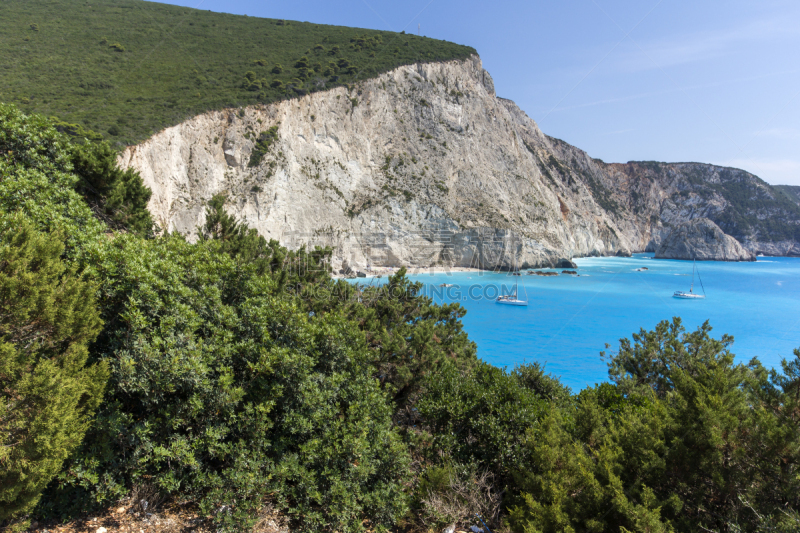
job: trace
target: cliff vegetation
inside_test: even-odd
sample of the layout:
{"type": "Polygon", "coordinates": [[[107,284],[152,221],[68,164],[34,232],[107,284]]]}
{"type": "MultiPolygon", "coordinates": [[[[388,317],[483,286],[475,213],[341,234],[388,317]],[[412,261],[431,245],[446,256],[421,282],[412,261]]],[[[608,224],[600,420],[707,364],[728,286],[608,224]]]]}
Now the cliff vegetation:
{"type": "Polygon", "coordinates": [[[22,0],[0,2],[0,101],[16,103],[24,111],[59,117],[67,130],[89,129],[114,143],[131,144],[144,140],[152,134],[205,111],[272,102],[366,79],[404,64],[464,58],[476,53],[473,48],[409,34],[232,15],[138,0],[65,0],[57,2],[30,2],[22,0]]]}

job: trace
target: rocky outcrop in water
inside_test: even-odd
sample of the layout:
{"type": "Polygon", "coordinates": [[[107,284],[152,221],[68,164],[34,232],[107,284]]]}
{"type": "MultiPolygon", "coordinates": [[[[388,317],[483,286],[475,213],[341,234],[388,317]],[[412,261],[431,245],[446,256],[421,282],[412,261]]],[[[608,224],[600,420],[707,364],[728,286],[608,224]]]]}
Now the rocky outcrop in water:
{"type": "Polygon", "coordinates": [[[698,218],[684,223],[673,229],[670,233],[660,244],[655,253],[655,258],[690,260],[738,261],[756,261],[755,253],[745,249],[735,238],[725,234],[714,222],[706,218],[698,218]]]}
{"type": "Polygon", "coordinates": [[[697,217],[710,219],[750,251],[776,255],[800,255],[800,208],[785,198],[782,204],[766,183],[743,171],[693,163],[669,164],[647,163],[607,164],[562,141],[544,135],[533,121],[512,102],[495,96],[493,82],[476,56],[470,60],[405,66],[348,88],[338,88],[268,105],[210,112],[158,133],[144,143],[127,148],[120,157],[121,165],[138,169],[153,192],[149,208],[163,229],[192,235],[204,221],[206,202],[218,192],[228,195],[228,210],[268,239],[273,237],[286,246],[321,245],[333,247],[333,267],[400,266],[448,265],[506,269],[554,266],[563,258],[608,255],[628,256],[632,251],[655,251],[674,229],[697,217]]]}

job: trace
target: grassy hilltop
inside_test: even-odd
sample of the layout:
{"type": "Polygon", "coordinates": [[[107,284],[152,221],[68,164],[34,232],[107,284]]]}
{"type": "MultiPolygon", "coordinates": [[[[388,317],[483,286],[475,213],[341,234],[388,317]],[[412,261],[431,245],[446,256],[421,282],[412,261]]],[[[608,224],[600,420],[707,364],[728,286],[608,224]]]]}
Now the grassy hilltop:
{"type": "Polygon", "coordinates": [[[207,110],[271,102],[364,79],[407,63],[465,58],[476,52],[473,48],[408,34],[231,15],[136,0],[4,0],[0,5],[0,100],[17,104],[24,111],[50,115],[100,133],[116,143],[135,143],[168,126],[207,110]]]}

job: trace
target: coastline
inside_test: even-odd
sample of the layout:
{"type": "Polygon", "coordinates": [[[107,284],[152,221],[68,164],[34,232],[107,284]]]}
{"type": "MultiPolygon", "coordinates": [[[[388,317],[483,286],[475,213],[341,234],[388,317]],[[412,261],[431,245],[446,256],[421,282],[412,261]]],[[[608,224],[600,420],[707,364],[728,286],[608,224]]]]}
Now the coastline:
{"type": "MultiPolygon", "coordinates": [[[[416,266],[406,266],[407,275],[412,276],[445,274],[466,273],[484,273],[507,272],[503,271],[484,269],[473,267],[455,267],[438,265],[422,267],[416,266]]],[[[379,266],[371,268],[354,269],[353,272],[360,272],[366,275],[361,277],[332,272],[330,276],[334,279],[372,279],[392,275],[399,271],[401,267],[388,267],[379,266]]],[[[698,262],[713,263],[728,263],[755,262],[773,259],[777,257],[791,257],[789,256],[770,256],[758,255],[755,261],[736,261],[702,260],[698,262]]],[[[660,261],[686,261],[681,259],[654,258],[651,252],[637,252],[633,258],[660,261]]],[[[567,267],[544,266],[520,270],[523,274],[528,271],[550,271],[559,272],[567,267]]],[[[574,257],[573,260],[582,259],[592,259],[596,256],[574,257]]],[[[612,258],[615,256],[601,256],[605,258],[612,258]]],[[[579,267],[571,267],[568,269],[581,268],[579,267]]]]}
{"type": "MultiPolygon", "coordinates": [[[[413,276],[428,274],[432,275],[441,274],[490,272],[492,271],[471,267],[457,267],[435,266],[429,267],[405,267],[408,275],[413,276]]],[[[360,272],[367,275],[360,277],[355,277],[337,273],[331,273],[332,279],[368,279],[392,275],[399,271],[401,267],[375,267],[370,269],[356,270],[353,272],[360,272]]]]}

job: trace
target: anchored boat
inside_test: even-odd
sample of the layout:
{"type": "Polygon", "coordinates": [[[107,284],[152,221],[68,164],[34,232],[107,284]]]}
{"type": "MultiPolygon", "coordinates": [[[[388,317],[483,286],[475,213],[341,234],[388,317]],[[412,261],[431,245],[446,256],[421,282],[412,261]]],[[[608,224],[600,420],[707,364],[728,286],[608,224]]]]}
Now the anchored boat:
{"type": "MultiPolygon", "coordinates": [[[[528,306],[527,296],[527,292],[525,301],[518,298],[518,282],[520,274],[515,265],[512,271],[512,275],[515,276],[515,284],[513,293],[508,295],[501,295],[496,298],[496,303],[500,304],[520,306],[528,306]]],[[[516,262],[516,257],[515,259],[514,264],[516,262]]]]}
{"type": "Polygon", "coordinates": [[[693,287],[696,270],[696,262],[697,261],[693,260],[693,268],[692,281],[689,292],[677,291],[676,290],[672,297],[683,299],[705,299],[705,294],[703,285],[698,271],[697,274],[698,280],[700,281],[701,287],[703,291],[703,294],[697,294],[693,292],[693,287]]]}

